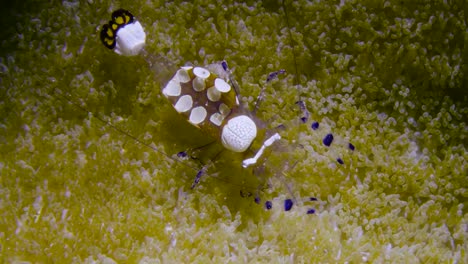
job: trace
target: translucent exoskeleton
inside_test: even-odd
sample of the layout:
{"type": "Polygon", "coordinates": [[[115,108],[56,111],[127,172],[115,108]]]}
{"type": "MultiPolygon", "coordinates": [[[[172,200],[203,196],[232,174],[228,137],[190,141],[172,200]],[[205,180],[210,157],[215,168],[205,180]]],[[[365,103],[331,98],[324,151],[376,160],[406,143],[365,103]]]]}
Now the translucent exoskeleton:
{"type": "MultiPolygon", "coordinates": [[[[225,61],[204,66],[181,66],[162,87],[162,93],[168,100],[176,111],[184,117],[187,121],[218,142],[226,149],[233,152],[242,153],[242,167],[252,171],[257,176],[261,174],[264,169],[264,162],[266,158],[264,152],[276,145],[280,145],[281,137],[278,132],[283,126],[267,129],[267,123],[256,117],[256,112],[263,98],[265,88],[260,92],[254,110],[251,111],[240,102],[240,89],[225,61]]],[[[120,55],[131,56],[142,54],[150,65],[159,64],[155,56],[149,56],[144,50],[146,35],[143,27],[133,15],[128,11],[121,9],[112,13],[112,20],[103,26],[101,33],[101,42],[108,48],[113,50],[120,55]]],[[[208,163],[202,165],[196,176],[191,188],[193,188],[199,183],[202,176],[206,175],[209,168],[215,163],[220,150],[208,163]]],[[[284,200],[284,210],[289,211],[292,207],[296,198],[287,183],[285,184],[292,199],[284,200]]],[[[308,120],[309,114],[304,103],[299,100],[298,104],[302,113],[300,120],[305,124],[308,120]]],[[[267,75],[267,83],[279,75],[284,74],[285,70],[279,70],[267,75]]],[[[330,133],[323,141],[324,145],[330,146],[333,137],[330,133]]],[[[261,202],[258,193],[263,187],[259,186],[255,192],[255,200],[257,204],[261,202]]],[[[241,191],[241,196],[253,196],[252,191],[241,191]]],[[[272,205],[269,200],[265,204],[265,209],[270,209],[272,205]]],[[[285,167],[293,168],[294,164],[285,163],[285,167]]],[[[185,156],[187,152],[180,152],[178,157],[185,156]]],[[[337,158],[338,163],[343,164],[342,158],[337,158]]],[[[314,209],[309,209],[306,213],[313,213],[314,209]]],[[[281,172],[276,175],[282,178],[281,172]]]]}
{"type": "MultiPolygon", "coordinates": [[[[178,70],[162,89],[162,93],[166,96],[177,112],[185,116],[189,122],[215,139],[219,140],[226,149],[241,153],[247,151],[256,138],[260,128],[265,126],[254,114],[240,104],[237,84],[231,75],[226,62],[220,62],[203,67],[183,66],[178,70]]],[[[141,25],[130,12],[121,9],[113,12],[111,21],[103,26],[101,33],[101,39],[104,45],[119,54],[129,56],[138,54],[144,46],[146,35],[141,25]]],[[[247,167],[255,164],[262,154],[265,148],[281,138],[278,133],[274,133],[265,140],[258,153],[254,157],[243,160],[243,166],[247,167]]],[[[271,80],[282,71],[271,73],[267,80],[271,80]]]]}
{"type": "MultiPolygon", "coordinates": [[[[185,117],[187,121],[221,143],[226,150],[241,153],[245,156],[252,153],[252,143],[256,140],[263,140],[257,152],[241,161],[244,168],[256,165],[266,149],[282,138],[275,130],[265,131],[266,124],[255,116],[255,113],[250,111],[240,103],[239,88],[230,71],[226,62],[212,63],[204,67],[184,66],[180,67],[166,84],[162,88],[162,93],[169,101],[177,112],[185,117]]],[[[130,12],[121,9],[113,12],[111,21],[103,26],[101,33],[101,41],[108,48],[113,50],[120,55],[131,56],[139,54],[142,50],[146,39],[146,35],[142,26],[130,12]]],[[[192,188],[198,184],[201,178],[207,171],[212,162],[202,166],[196,176],[192,188]]],[[[284,73],[284,69],[268,75],[267,83],[279,74],[284,73]]],[[[256,107],[259,105],[261,98],[259,97],[256,107]]],[[[178,156],[184,156],[185,152],[181,152],[178,156]]],[[[256,202],[260,201],[257,193],[256,202]]],[[[149,61],[150,65],[155,62],[149,61]]],[[[288,210],[292,207],[287,205],[288,210]]]]}

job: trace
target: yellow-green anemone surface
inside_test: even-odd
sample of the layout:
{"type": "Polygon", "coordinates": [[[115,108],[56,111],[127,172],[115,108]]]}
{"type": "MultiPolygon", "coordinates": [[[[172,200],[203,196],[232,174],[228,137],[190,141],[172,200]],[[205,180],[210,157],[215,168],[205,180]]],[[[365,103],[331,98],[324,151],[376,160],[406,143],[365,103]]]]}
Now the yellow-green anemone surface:
{"type": "Polygon", "coordinates": [[[0,93],[0,261],[7,263],[24,262],[45,263],[341,263],[381,262],[414,263],[467,263],[468,213],[468,156],[467,147],[468,125],[467,9],[465,1],[257,1],[237,2],[99,1],[35,1],[11,2],[1,9],[0,93]],[[208,140],[202,134],[176,114],[160,92],[167,70],[186,64],[203,65],[226,59],[241,87],[245,103],[253,104],[269,72],[285,69],[287,73],[267,86],[265,99],[258,112],[261,118],[275,125],[297,119],[300,115],[295,104],[298,99],[304,100],[312,116],[306,126],[292,122],[281,134],[289,144],[286,151],[273,152],[264,174],[277,182],[287,182],[296,197],[315,196],[319,201],[300,204],[287,213],[282,210],[281,201],[289,195],[279,183],[263,193],[265,199],[273,199],[273,209],[269,211],[240,195],[240,191],[259,182],[255,176],[246,177],[235,157],[225,154],[195,190],[189,190],[199,164],[193,160],[179,161],[166,157],[208,140]],[[151,69],[143,57],[121,57],[104,47],[99,40],[101,25],[109,21],[111,12],[119,8],[130,10],[146,29],[147,37],[146,50],[159,64],[151,69]],[[329,149],[320,140],[330,131],[337,139],[329,149]],[[357,147],[353,153],[342,146],[350,141],[357,147]],[[310,128],[311,120],[321,123],[317,132],[310,128]],[[315,215],[305,215],[305,209],[310,206],[316,209],[315,215]],[[343,166],[334,161],[338,155],[344,160],[343,166]],[[153,148],[138,143],[135,138],[153,148]]]}

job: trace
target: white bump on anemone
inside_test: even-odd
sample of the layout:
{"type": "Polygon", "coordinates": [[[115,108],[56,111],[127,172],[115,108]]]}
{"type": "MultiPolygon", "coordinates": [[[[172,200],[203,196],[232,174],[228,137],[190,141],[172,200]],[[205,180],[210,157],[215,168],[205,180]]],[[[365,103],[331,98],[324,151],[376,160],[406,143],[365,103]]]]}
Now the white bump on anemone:
{"type": "Polygon", "coordinates": [[[174,80],[170,80],[163,90],[163,94],[166,96],[179,96],[181,92],[181,89],[180,82],[174,80]]]}
{"type": "Polygon", "coordinates": [[[252,119],[245,115],[240,115],[229,120],[224,126],[222,130],[221,140],[224,147],[232,151],[237,152],[243,152],[248,149],[252,142],[255,138],[257,134],[257,129],[256,125],[252,119]]]}
{"type": "Polygon", "coordinates": [[[194,75],[201,78],[205,79],[209,77],[210,76],[210,72],[206,69],[201,67],[195,67],[193,70],[194,75]]]}
{"type": "Polygon", "coordinates": [[[207,96],[210,101],[215,102],[219,101],[221,97],[221,93],[214,87],[211,87],[207,89],[207,96]]]}
{"type": "Polygon", "coordinates": [[[115,52],[121,55],[128,56],[133,56],[139,54],[143,48],[145,44],[146,38],[146,34],[141,24],[137,21],[126,25],[117,30],[116,37],[116,45],[114,49],[115,52]]]}
{"type": "Polygon", "coordinates": [[[206,88],[205,79],[199,77],[195,77],[192,84],[194,90],[198,92],[202,91],[206,88]]]}
{"type": "Polygon", "coordinates": [[[216,78],[214,83],[216,88],[219,92],[226,93],[230,91],[231,90],[231,86],[224,80],[219,78],[216,78]]]}
{"type": "Polygon", "coordinates": [[[211,115],[209,120],[214,124],[217,126],[221,126],[222,123],[224,119],[224,115],[223,117],[222,115],[218,113],[215,113],[211,115]]]}
{"type": "Polygon", "coordinates": [[[185,95],[179,98],[179,99],[174,106],[175,110],[180,113],[185,112],[191,109],[193,104],[193,101],[191,96],[189,95],[185,95]]]}
{"type": "Polygon", "coordinates": [[[207,115],[207,113],[206,109],[202,106],[199,106],[192,109],[189,119],[189,122],[196,125],[199,124],[204,121],[207,115]]]}

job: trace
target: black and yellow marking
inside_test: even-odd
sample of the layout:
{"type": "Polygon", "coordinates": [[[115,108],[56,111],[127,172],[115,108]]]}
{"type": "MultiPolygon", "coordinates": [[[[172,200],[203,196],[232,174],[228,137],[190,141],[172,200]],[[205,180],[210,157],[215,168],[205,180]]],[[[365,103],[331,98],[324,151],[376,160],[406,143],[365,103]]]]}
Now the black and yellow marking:
{"type": "Polygon", "coordinates": [[[134,21],[134,17],[129,11],[122,9],[121,9],[114,11],[112,14],[112,21],[119,25],[125,25],[133,22],[134,21]]]}
{"type": "Polygon", "coordinates": [[[101,32],[100,37],[102,42],[107,48],[112,49],[114,48],[116,44],[115,33],[116,31],[112,29],[112,27],[107,24],[105,24],[102,29],[101,32]]]}
{"type": "Polygon", "coordinates": [[[122,26],[118,24],[113,21],[110,21],[108,25],[109,25],[112,30],[116,31],[122,26]]]}
{"type": "Polygon", "coordinates": [[[126,25],[134,22],[134,16],[128,11],[123,9],[119,9],[112,13],[112,20],[108,24],[104,24],[101,31],[100,35],[101,41],[103,45],[110,49],[114,49],[116,44],[116,40],[117,32],[120,28],[126,25]]]}

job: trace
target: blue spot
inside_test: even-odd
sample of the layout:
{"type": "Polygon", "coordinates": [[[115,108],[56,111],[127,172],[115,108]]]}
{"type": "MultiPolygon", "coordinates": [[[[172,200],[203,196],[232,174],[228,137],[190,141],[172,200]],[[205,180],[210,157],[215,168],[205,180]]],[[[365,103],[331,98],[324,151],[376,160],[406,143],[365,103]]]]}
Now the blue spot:
{"type": "Polygon", "coordinates": [[[270,201],[266,201],[265,203],[265,207],[268,211],[269,210],[272,208],[272,202],[270,201]]]}
{"type": "Polygon", "coordinates": [[[180,151],[182,152],[178,152],[177,155],[179,158],[183,158],[187,157],[187,153],[184,151],[180,151]]]}
{"type": "Polygon", "coordinates": [[[280,70],[275,72],[270,73],[267,78],[266,82],[269,82],[275,78],[280,74],[283,74],[287,72],[283,69],[280,70]]]}
{"type": "Polygon", "coordinates": [[[291,209],[293,206],[293,201],[290,199],[286,199],[284,202],[284,210],[287,211],[291,210],[291,209]]]}
{"type": "Polygon", "coordinates": [[[300,118],[302,122],[302,123],[306,123],[308,119],[307,117],[302,117],[300,118]]]}
{"type": "Polygon", "coordinates": [[[337,162],[342,165],[344,164],[344,162],[341,158],[337,158],[337,162]]]}
{"type": "Polygon", "coordinates": [[[351,143],[349,143],[348,146],[350,150],[354,151],[355,150],[355,146],[351,143]]]}
{"type": "Polygon", "coordinates": [[[287,127],[283,124],[281,124],[277,126],[276,129],[281,130],[285,130],[286,128],[287,127]]]}
{"type": "Polygon", "coordinates": [[[255,199],[255,203],[260,204],[260,200],[261,202],[260,197],[256,196],[258,197],[255,197],[254,201],[255,199]]]}
{"type": "Polygon", "coordinates": [[[323,144],[328,147],[330,146],[333,140],[333,135],[330,133],[326,135],[323,139],[323,144]]]}
{"type": "Polygon", "coordinates": [[[309,209],[307,212],[307,214],[314,214],[315,213],[315,209],[309,209]]]}
{"type": "Polygon", "coordinates": [[[311,128],[314,130],[317,130],[319,127],[319,123],[318,122],[314,122],[311,124],[311,128]]]}
{"type": "Polygon", "coordinates": [[[310,197],[309,200],[312,201],[317,201],[318,199],[314,197],[310,197]]]}
{"type": "Polygon", "coordinates": [[[224,70],[227,71],[228,70],[228,66],[226,61],[222,61],[222,63],[221,63],[224,70]]]}

